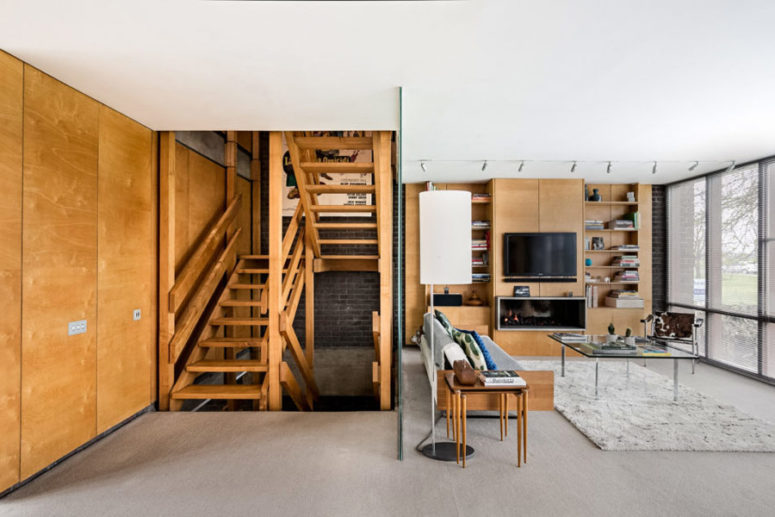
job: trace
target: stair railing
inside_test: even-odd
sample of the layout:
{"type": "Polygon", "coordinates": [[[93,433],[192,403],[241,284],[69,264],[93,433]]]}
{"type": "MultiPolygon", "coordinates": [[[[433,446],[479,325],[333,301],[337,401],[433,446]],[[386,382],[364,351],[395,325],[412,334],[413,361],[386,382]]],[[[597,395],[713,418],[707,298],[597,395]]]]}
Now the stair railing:
{"type": "Polygon", "coordinates": [[[295,317],[305,283],[305,268],[313,266],[304,262],[305,242],[304,227],[302,223],[303,210],[300,203],[297,208],[287,230],[283,240],[283,256],[286,257],[282,285],[282,290],[280,320],[280,333],[283,339],[283,351],[288,347],[304,382],[305,391],[302,391],[301,386],[289,365],[283,360],[280,366],[280,382],[299,409],[304,410],[314,408],[314,402],[319,396],[319,391],[315,379],[313,367],[308,361],[292,325],[295,317]]]}
{"type": "Polygon", "coordinates": [[[169,363],[174,366],[183,354],[192,335],[202,319],[213,298],[220,295],[219,287],[224,276],[229,273],[230,265],[235,263],[236,245],[243,229],[237,227],[224,246],[223,242],[226,229],[234,222],[239,211],[242,197],[238,194],[229,204],[221,216],[210,227],[202,240],[186,263],[169,292],[168,311],[175,316],[175,331],[169,343],[169,363]]]}

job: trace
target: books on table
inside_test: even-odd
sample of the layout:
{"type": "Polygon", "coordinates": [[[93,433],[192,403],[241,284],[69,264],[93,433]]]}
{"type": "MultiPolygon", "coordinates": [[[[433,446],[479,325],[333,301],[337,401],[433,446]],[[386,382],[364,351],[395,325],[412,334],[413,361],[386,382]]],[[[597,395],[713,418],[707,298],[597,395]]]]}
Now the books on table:
{"type": "Polygon", "coordinates": [[[481,382],[486,386],[513,386],[517,387],[522,386],[526,386],[526,382],[516,371],[510,370],[491,370],[487,371],[482,371],[478,372],[481,382]]]}
{"type": "Polygon", "coordinates": [[[557,332],[553,335],[565,342],[570,343],[585,343],[589,341],[589,336],[583,334],[562,332],[557,332]]]}

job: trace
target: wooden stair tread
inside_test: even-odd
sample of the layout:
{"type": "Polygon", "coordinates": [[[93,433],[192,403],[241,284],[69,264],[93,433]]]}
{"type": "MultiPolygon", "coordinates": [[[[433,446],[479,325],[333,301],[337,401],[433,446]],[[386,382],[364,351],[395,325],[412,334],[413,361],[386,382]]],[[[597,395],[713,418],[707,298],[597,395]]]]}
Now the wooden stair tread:
{"type": "Polygon", "coordinates": [[[239,257],[240,259],[249,260],[268,260],[269,256],[267,255],[255,255],[249,254],[247,255],[240,255],[239,257]]]}
{"type": "Polygon", "coordinates": [[[309,185],[305,187],[308,192],[315,194],[338,193],[354,193],[371,194],[375,193],[375,185],[309,185]]]}
{"type": "Polygon", "coordinates": [[[377,223],[338,223],[322,222],[318,222],[313,225],[319,229],[334,229],[338,230],[357,229],[377,229],[377,223]]]}
{"type": "Polygon", "coordinates": [[[186,366],[187,371],[192,372],[262,372],[267,371],[268,367],[266,363],[258,360],[201,360],[186,366]]]}
{"type": "Polygon", "coordinates": [[[320,239],[319,242],[322,245],[346,245],[350,244],[361,245],[374,245],[378,244],[378,239],[320,239]]]}
{"type": "Polygon", "coordinates": [[[313,205],[309,206],[313,212],[376,212],[376,205],[313,205]]]}
{"type": "Polygon", "coordinates": [[[261,399],[261,385],[248,385],[235,384],[225,385],[201,384],[199,385],[190,385],[174,392],[170,395],[174,399],[261,399]]]}
{"type": "MultiPolygon", "coordinates": [[[[235,271],[239,274],[268,274],[269,270],[268,268],[252,268],[249,267],[245,268],[240,268],[235,271]]],[[[282,270],[284,273],[287,272],[287,268],[282,270]]]]}
{"type": "Polygon", "coordinates": [[[267,326],[269,321],[267,318],[244,318],[222,317],[213,319],[210,323],[210,325],[215,326],[267,326]]]}
{"type": "Polygon", "coordinates": [[[219,337],[217,338],[210,338],[200,341],[197,345],[204,347],[235,348],[258,347],[262,346],[264,342],[264,338],[254,337],[241,338],[231,337],[219,337]]]}
{"type": "Polygon", "coordinates": [[[246,300],[232,299],[228,299],[224,300],[220,303],[221,306],[230,307],[258,307],[262,305],[260,300],[246,300]]]}
{"type": "Polygon", "coordinates": [[[341,260],[376,260],[380,257],[377,255],[321,255],[320,259],[341,260]]]}
{"type": "Polygon", "coordinates": [[[329,173],[372,173],[374,170],[374,164],[370,162],[302,162],[300,165],[303,170],[310,173],[329,173]]]}
{"type": "Polygon", "coordinates": [[[373,148],[373,141],[372,137],[333,137],[329,136],[323,137],[311,137],[297,136],[294,140],[301,149],[326,150],[369,150],[373,148]]]}
{"type": "Polygon", "coordinates": [[[251,284],[235,283],[233,284],[229,284],[228,287],[229,289],[240,290],[258,290],[266,288],[266,284],[251,284]]]}

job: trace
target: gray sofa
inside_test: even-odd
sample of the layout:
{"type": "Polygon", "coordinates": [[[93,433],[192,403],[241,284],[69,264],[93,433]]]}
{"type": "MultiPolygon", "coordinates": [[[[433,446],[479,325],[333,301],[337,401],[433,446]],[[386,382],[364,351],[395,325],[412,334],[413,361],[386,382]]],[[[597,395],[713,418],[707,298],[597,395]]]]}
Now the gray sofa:
{"type": "MultiPolygon", "coordinates": [[[[444,355],[442,351],[447,345],[454,342],[439,321],[429,313],[424,314],[423,331],[423,338],[430,341],[431,329],[430,325],[433,324],[434,339],[435,343],[434,350],[434,362],[438,369],[451,369],[451,365],[445,363],[444,355]]],[[[481,336],[484,343],[492,358],[499,370],[522,370],[519,363],[510,356],[491,339],[487,336],[481,336]]]]}

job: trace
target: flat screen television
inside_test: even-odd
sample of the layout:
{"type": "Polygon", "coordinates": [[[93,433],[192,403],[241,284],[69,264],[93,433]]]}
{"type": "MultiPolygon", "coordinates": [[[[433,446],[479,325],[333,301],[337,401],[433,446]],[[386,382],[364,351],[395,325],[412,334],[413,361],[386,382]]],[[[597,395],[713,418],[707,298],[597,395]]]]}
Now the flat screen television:
{"type": "Polygon", "coordinates": [[[577,273],[576,233],[558,233],[504,233],[504,276],[511,277],[536,277],[551,278],[574,277],[577,273]]]}

